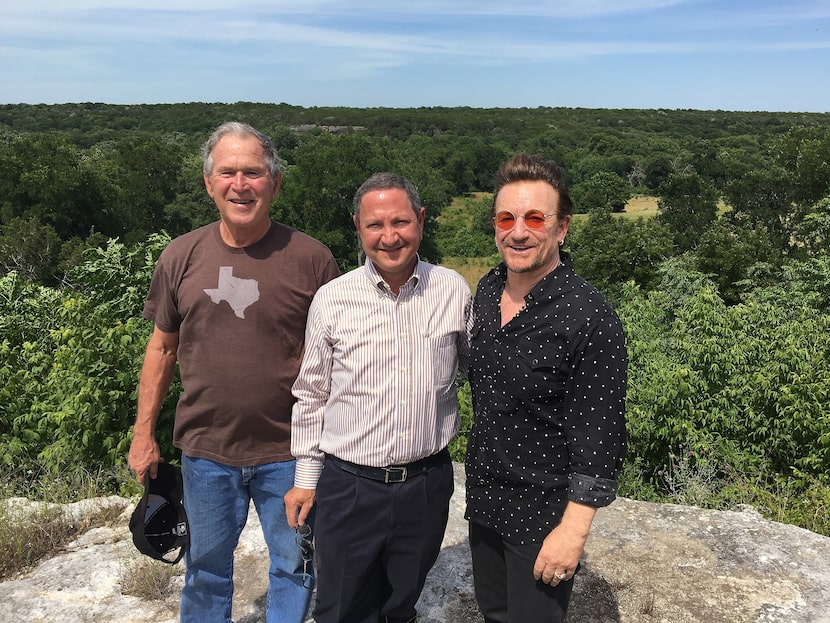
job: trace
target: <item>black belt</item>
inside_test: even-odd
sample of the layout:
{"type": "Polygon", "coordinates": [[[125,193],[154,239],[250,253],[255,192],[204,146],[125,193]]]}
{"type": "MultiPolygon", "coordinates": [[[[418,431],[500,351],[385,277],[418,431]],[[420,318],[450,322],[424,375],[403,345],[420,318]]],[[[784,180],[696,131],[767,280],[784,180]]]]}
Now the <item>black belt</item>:
{"type": "Polygon", "coordinates": [[[343,460],[331,455],[326,455],[326,460],[331,461],[346,472],[359,476],[386,483],[401,483],[412,477],[425,473],[429,470],[449,462],[450,458],[448,450],[444,449],[438,453],[404,465],[391,466],[380,468],[360,465],[343,460]]]}

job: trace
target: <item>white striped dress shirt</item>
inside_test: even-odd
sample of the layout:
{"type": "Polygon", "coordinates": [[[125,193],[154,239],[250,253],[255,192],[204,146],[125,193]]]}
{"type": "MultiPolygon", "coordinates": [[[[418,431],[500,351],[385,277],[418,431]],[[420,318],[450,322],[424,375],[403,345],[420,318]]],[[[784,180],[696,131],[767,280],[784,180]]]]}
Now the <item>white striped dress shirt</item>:
{"type": "Polygon", "coordinates": [[[326,453],[356,464],[377,467],[406,464],[434,454],[445,448],[459,430],[456,372],[467,373],[472,310],[470,289],[458,272],[419,261],[412,275],[395,296],[367,258],[365,265],[325,284],[317,292],[309,310],[306,330],[304,359],[292,391],[297,400],[292,412],[291,451],[297,459],[295,486],[315,490],[326,453]]]}

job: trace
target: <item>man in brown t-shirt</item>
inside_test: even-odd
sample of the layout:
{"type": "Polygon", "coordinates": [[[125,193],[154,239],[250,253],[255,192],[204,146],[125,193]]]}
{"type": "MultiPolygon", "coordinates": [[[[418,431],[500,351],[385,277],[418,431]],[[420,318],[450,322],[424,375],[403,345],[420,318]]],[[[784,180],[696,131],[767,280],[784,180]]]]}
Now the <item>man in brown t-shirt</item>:
{"type": "Polygon", "coordinates": [[[221,220],[176,238],[162,253],[155,269],[143,315],[154,322],[139,381],[137,415],[128,461],[140,481],[155,476],[160,454],[153,430],[178,361],[183,387],[175,417],[174,444],[182,450],[184,501],[190,527],[190,544],[185,555],[186,574],[181,601],[181,622],[231,621],[233,582],[233,555],[252,500],[260,517],[271,560],[266,611],[267,623],[299,623],[305,619],[312,591],[312,568],[304,563],[294,532],[286,522],[283,496],[294,484],[294,459],[290,452],[291,388],[301,363],[307,311],[316,289],[340,273],[330,251],[317,240],[270,219],[269,210],[282,182],[276,150],[269,138],[248,125],[232,122],[221,125],[203,147],[205,188],[219,210],[221,220]]]}

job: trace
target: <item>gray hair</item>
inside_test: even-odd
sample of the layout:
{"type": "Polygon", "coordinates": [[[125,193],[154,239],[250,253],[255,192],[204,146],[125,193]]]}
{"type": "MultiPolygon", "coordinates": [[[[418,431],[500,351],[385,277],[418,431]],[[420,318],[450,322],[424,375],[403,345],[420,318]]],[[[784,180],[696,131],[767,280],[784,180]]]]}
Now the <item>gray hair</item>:
{"type": "Polygon", "coordinates": [[[213,168],[213,151],[221,139],[229,135],[245,138],[253,137],[258,140],[263,150],[265,163],[273,179],[276,179],[280,171],[280,167],[278,154],[271,138],[249,125],[241,122],[232,121],[220,124],[202,147],[203,167],[204,174],[211,175],[213,168]]]}
{"type": "Polygon", "coordinates": [[[404,190],[407,195],[411,206],[416,215],[419,214],[422,207],[419,195],[417,189],[408,179],[401,175],[388,172],[373,173],[357,190],[353,200],[354,216],[359,218],[360,205],[364,196],[369,192],[378,190],[399,189],[404,190]]]}

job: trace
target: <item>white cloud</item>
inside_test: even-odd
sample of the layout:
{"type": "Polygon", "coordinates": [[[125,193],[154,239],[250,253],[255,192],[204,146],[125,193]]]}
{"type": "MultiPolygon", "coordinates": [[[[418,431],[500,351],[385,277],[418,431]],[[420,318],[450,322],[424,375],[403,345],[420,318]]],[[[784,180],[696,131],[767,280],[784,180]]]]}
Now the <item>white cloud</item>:
{"type": "Polygon", "coordinates": [[[504,91],[511,92],[510,81],[529,67],[565,60],[611,65],[618,60],[656,64],[669,57],[673,62],[709,63],[715,80],[714,54],[720,62],[737,56],[767,58],[808,50],[802,57],[820,73],[822,52],[828,49],[830,4],[827,0],[795,0],[785,5],[776,0],[526,0],[520,3],[491,0],[244,0],[229,4],[226,0],[0,0],[4,16],[0,22],[0,81],[7,85],[3,98],[30,98],[40,87],[58,101],[68,85],[86,85],[104,90],[118,80],[141,93],[146,84],[147,94],[165,80],[184,93],[190,80],[193,93],[204,93],[205,77],[243,85],[247,79],[260,86],[262,67],[278,66],[273,79],[281,83],[331,80],[342,86],[353,80],[382,78],[381,83],[400,79],[401,73],[430,71],[448,82],[444,88],[459,89],[471,72],[486,76],[488,69],[498,67],[504,91]]]}

